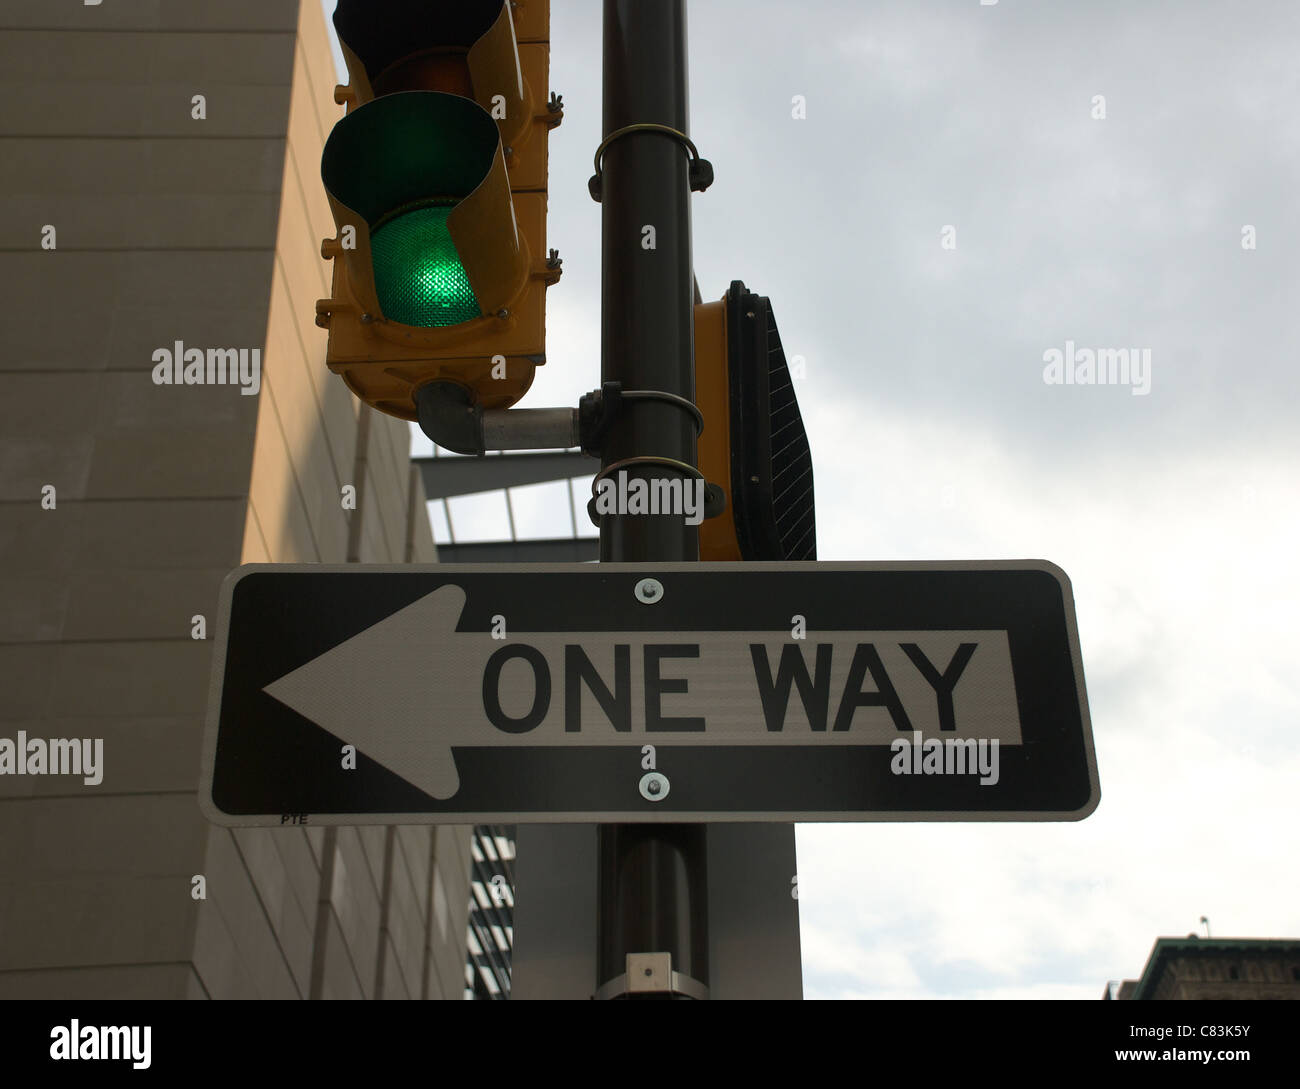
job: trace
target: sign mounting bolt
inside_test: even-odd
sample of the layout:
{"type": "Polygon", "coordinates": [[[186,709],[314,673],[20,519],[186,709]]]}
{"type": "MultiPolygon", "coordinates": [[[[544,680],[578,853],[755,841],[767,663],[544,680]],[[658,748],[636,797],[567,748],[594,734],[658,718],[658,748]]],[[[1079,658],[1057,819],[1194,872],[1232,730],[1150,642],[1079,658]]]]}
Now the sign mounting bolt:
{"type": "Polygon", "coordinates": [[[662,584],[657,579],[647,578],[641,580],[636,584],[634,592],[636,599],[640,602],[646,604],[654,604],[662,600],[665,592],[662,584]]]}
{"type": "Polygon", "coordinates": [[[658,802],[664,800],[668,795],[670,788],[669,779],[658,771],[649,773],[642,777],[639,784],[639,790],[643,798],[652,802],[658,802]]]}

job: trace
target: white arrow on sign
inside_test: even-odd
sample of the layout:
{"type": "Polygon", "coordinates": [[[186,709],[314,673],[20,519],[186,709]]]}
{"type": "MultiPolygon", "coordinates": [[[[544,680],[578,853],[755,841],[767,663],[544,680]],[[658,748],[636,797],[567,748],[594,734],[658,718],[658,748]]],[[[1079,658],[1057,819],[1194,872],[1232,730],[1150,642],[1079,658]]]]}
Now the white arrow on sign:
{"type": "Polygon", "coordinates": [[[464,589],[448,583],[267,686],[270,695],[434,798],[451,799],[461,785],[452,750],[457,747],[588,746],[885,745],[916,730],[934,737],[981,738],[1018,746],[1022,736],[1006,631],[811,631],[801,640],[788,631],[594,632],[518,633],[503,641],[486,632],[455,632],[466,601],[464,589]]]}

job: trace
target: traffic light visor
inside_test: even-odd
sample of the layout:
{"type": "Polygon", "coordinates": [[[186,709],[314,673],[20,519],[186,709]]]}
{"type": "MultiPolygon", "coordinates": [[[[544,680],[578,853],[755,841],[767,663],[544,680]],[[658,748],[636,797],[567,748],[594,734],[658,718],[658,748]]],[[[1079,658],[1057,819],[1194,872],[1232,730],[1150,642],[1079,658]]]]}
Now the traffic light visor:
{"type": "Polygon", "coordinates": [[[406,92],[378,98],[349,112],[335,127],[322,154],[322,178],[340,229],[352,224],[364,238],[346,258],[363,266],[355,271],[373,282],[376,303],[384,319],[427,329],[457,325],[507,307],[527,273],[504,170],[498,128],[488,113],[470,99],[436,92],[406,92]]]}
{"type": "Polygon", "coordinates": [[[333,129],[324,149],[321,174],[328,193],[346,207],[358,213],[372,230],[384,219],[403,207],[436,199],[460,202],[484,181],[500,142],[497,128],[488,113],[470,99],[434,92],[406,92],[378,98],[348,113],[333,129]]]}
{"type": "Polygon", "coordinates": [[[385,83],[400,75],[404,63],[428,54],[459,55],[463,64],[465,54],[500,21],[513,33],[509,5],[505,0],[462,0],[452,3],[423,0],[339,0],[333,18],[340,43],[351,52],[362,68],[360,73],[378,94],[391,93],[392,88],[384,89],[385,83]]]}
{"type": "Polygon", "coordinates": [[[401,92],[420,90],[445,92],[473,99],[497,120],[504,146],[516,147],[528,143],[528,132],[538,104],[532,101],[522,67],[512,14],[513,1],[495,0],[340,0],[333,19],[350,76],[351,101],[354,105],[401,92]]]}

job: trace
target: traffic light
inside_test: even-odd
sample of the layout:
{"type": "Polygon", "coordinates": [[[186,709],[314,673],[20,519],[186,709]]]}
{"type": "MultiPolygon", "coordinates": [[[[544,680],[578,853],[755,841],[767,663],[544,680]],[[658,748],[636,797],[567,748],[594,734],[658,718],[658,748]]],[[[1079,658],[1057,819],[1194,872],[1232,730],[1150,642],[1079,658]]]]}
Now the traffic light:
{"type": "Polygon", "coordinates": [[[329,330],[328,365],[361,400],[393,416],[416,420],[415,390],[432,380],[459,383],[485,409],[505,409],[523,397],[545,355],[545,293],[560,275],[558,258],[546,248],[547,133],[562,120],[562,107],[549,88],[549,0],[339,0],[333,18],[351,80],[334,95],[348,110],[327,139],[320,168],[338,234],[322,243],[322,256],[333,260],[332,297],[317,303],[317,323],[329,330]]]}
{"type": "Polygon", "coordinates": [[[728,495],[724,514],[700,524],[700,559],[708,561],[781,561],[817,559],[812,461],[809,445],[769,299],[748,291],[742,281],[734,281],[723,300],[695,307],[696,373],[696,402],[706,422],[699,441],[699,466],[706,479],[721,486],[728,495]]]}

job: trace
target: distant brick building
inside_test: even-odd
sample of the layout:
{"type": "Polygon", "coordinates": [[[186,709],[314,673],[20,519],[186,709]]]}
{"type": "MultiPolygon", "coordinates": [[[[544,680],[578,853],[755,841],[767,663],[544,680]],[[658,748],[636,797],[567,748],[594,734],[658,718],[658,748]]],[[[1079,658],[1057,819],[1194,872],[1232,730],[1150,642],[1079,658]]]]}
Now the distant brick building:
{"type": "Polygon", "coordinates": [[[1234,999],[1251,1000],[1300,1000],[1300,939],[1211,939],[1190,935],[1186,938],[1158,938],[1140,978],[1125,981],[1115,990],[1108,986],[1104,997],[1108,999],[1211,1000],[1234,999]]]}

